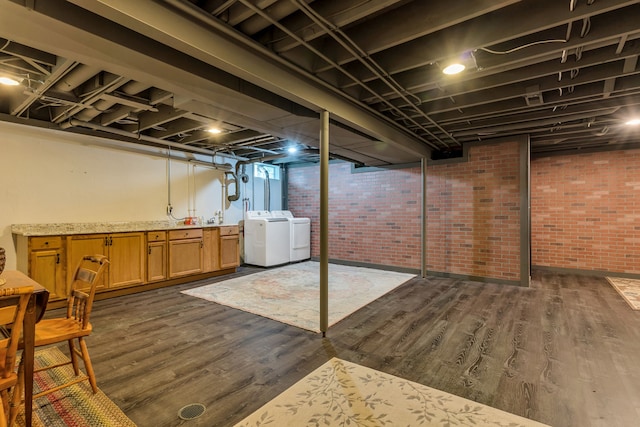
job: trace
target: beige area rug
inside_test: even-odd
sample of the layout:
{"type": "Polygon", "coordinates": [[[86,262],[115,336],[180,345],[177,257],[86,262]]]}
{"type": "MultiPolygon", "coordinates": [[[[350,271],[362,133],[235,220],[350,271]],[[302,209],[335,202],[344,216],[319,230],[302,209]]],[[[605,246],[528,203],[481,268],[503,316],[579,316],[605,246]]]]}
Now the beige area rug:
{"type": "Polygon", "coordinates": [[[622,278],[606,277],[609,282],[630,306],[633,310],[640,310],[640,280],[634,279],[622,278]]]}
{"type": "MultiPolygon", "coordinates": [[[[133,427],[137,426],[100,390],[94,395],[88,381],[84,381],[60,390],[34,400],[33,406],[32,425],[36,427],[133,427]]],[[[34,374],[34,393],[63,384],[75,375],[71,365],[68,365],[34,374]]],[[[56,347],[52,347],[36,351],[34,363],[36,368],[69,361],[68,357],[56,347]]],[[[21,406],[21,410],[16,420],[16,425],[25,426],[24,413],[24,406],[21,406]]]]}
{"type": "MultiPolygon", "coordinates": [[[[185,294],[225,305],[315,332],[319,332],[319,297],[319,262],[308,261],[271,269],[245,276],[227,280],[184,291],[185,294]]],[[[410,279],[415,275],[368,268],[329,264],[329,278],[328,325],[334,324],[410,279]]]]}
{"type": "Polygon", "coordinates": [[[386,426],[532,426],[546,426],[540,423],[394,376],[339,359],[333,358],[239,423],[235,427],[278,426],[356,426],[363,427],[386,426]]]}

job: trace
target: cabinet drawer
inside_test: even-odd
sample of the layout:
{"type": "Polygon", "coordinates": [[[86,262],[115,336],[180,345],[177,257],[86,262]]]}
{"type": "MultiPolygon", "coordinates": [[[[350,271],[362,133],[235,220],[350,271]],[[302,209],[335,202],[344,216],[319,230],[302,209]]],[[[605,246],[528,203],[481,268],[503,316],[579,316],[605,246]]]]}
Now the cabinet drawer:
{"type": "Polygon", "coordinates": [[[151,232],[147,232],[147,236],[148,242],[153,242],[162,241],[166,240],[167,235],[167,231],[149,231],[151,232]]]}
{"type": "Polygon", "coordinates": [[[220,226],[220,234],[221,236],[230,235],[235,235],[239,234],[239,229],[237,225],[232,225],[234,226],[220,226]]]}
{"type": "Polygon", "coordinates": [[[60,248],[62,244],[62,240],[61,236],[49,236],[45,237],[32,237],[30,240],[31,246],[31,250],[47,249],[60,248]]]}
{"type": "Polygon", "coordinates": [[[198,238],[202,238],[203,234],[203,230],[200,228],[198,229],[189,229],[173,230],[169,231],[169,239],[172,240],[183,239],[198,238]]]}

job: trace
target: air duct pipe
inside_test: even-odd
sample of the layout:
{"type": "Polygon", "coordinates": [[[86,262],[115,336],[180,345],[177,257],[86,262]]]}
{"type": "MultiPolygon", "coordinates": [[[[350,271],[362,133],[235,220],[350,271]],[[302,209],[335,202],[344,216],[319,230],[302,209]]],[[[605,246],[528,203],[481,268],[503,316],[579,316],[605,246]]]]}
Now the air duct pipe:
{"type": "Polygon", "coordinates": [[[227,200],[231,202],[239,200],[240,196],[240,193],[238,180],[239,170],[241,166],[258,162],[265,161],[274,160],[280,158],[287,157],[287,154],[277,154],[279,155],[267,156],[263,157],[244,161],[237,161],[235,168],[235,173],[231,172],[226,172],[226,174],[232,175],[235,182],[235,194],[227,196],[227,200]]]}
{"type": "Polygon", "coordinates": [[[269,172],[266,168],[262,167],[258,169],[265,173],[264,190],[264,210],[270,211],[270,177],[269,172]]]}

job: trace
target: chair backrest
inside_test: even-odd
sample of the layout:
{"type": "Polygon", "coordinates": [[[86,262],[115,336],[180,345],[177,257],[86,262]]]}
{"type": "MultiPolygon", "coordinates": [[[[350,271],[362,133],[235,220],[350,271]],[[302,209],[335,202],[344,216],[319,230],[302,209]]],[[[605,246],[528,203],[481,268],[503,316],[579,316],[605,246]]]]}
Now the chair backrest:
{"type": "Polygon", "coordinates": [[[102,255],[89,255],[83,257],[80,261],[74,274],[71,287],[71,292],[67,301],[67,318],[72,318],[81,324],[84,330],[89,326],[89,319],[96,290],[97,285],[101,278],[109,262],[107,257],[102,255]]]}
{"type": "Polygon", "coordinates": [[[23,328],[23,320],[29,301],[34,289],[31,285],[15,288],[0,288],[0,325],[6,326],[5,331],[6,338],[0,340],[0,349],[4,350],[5,354],[4,364],[0,372],[1,378],[7,378],[14,371],[17,350],[23,328]]]}

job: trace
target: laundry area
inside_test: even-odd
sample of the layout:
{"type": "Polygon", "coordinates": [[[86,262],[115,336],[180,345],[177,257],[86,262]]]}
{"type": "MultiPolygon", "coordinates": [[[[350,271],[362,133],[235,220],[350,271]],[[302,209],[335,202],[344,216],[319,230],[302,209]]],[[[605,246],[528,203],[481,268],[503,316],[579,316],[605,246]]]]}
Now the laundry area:
{"type": "Polygon", "coordinates": [[[269,267],[310,259],[310,218],[295,218],[290,211],[246,211],[243,232],[244,263],[256,266],[269,267]]]}
{"type": "Polygon", "coordinates": [[[263,267],[272,267],[307,260],[311,257],[311,218],[297,217],[289,210],[281,210],[283,189],[280,169],[273,165],[255,163],[245,166],[244,172],[239,174],[240,192],[244,194],[243,201],[243,220],[239,222],[241,255],[244,264],[263,267]],[[242,179],[248,172],[252,174],[251,179],[242,179]]]}

